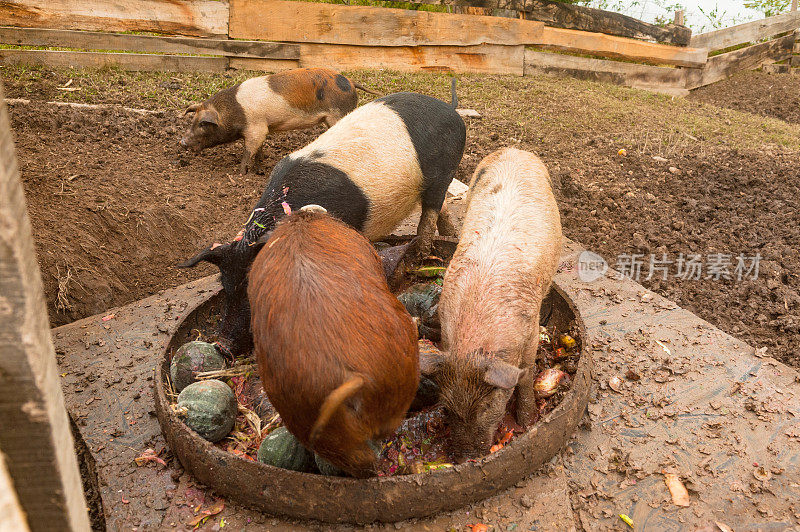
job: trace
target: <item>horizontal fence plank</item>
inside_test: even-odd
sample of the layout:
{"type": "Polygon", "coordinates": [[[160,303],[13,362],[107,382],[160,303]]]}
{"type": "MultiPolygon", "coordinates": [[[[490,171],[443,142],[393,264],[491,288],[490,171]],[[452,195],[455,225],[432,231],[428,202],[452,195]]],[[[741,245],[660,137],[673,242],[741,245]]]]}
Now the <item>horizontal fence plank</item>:
{"type": "Polygon", "coordinates": [[[514,74],[523,75],[524,46],[520,45],[514,46],[496,45],[460,46],[428,46],[398,47],[334,45],[311,43],[303,43],[301,47],[301,67],[330,67],[342,70],[364,68],[383,68],[404,71],[438,71],[464,73],[514,74]]]}
{"type": "Polygon", "coordinates": [[[464,45],[495,44],[515,45],[535,42],[540,39],[544,24],[538,22],[496,17],[489,20],[485,17],[387,8],[273,0],[231,0],[229,32],[232,38],[259,39],[274,41],[377,46],[464,45]]]}
{"type": "Polygon", "coordinates": [[[212,0],[139,0],[127,2],[115,0],[4,0],[0,2],[0,25],[29,27],[100,31],[149,31],[161,33],[197,36],[225,36],[228,32],[228,2],[212,0]]]}
{"type": "Polygon", "coordinates": [[[123,53],[86,52],[66,51],[32,50],[0,49],[0,64],[8,65],[17,64],[35,64],[56,67],[93,67],[98,68],[110,66],[117,66],[126,70],[145,71],[209,71],[222,72],[228,67],[228,58],[222,57],[204,57],[123,53]]]}
{"type": "Polygon", "coordinates": [[[692,32],[688,27],[671,24],[661,27],[618,13],[550,0],[414,0],[414,4],[448,5],[453,7],[453,12],[519,18],[541,21],[552,27],[604,33],[619,36],[667,43],[685,46],[689,44],[692,32]]]}
{"type": "Polygon", "coordinates": [[[700,67],[704,65],[707,59],[707,51],[703,49],[680,47],[647,42],[597,33],[555,28],[545,27],[542,34],[541,46],[551,49],[582,53],[604,57],[628,59],[657,64],[664,64],[693,67],[700,67]]]}
{"type": "MultiPolygon", "coordinates": [[[[466,4],[497,9],[506,9],[524,12],[527,19],[541,21],[553,27],[602,33],[624,37],[656,41],[685,46],[689,44],[692,31],[684,26],[668,25],[663,28],[622,14],[550,0],[466,0],[466,4]]],[[[458,0],[463,4],[465,0],[458,0]]]]}
{"type": "Polygon", "coordinates": [[[768,18],[693,36],[691,40],[691,47],[706,48],[710,51],[719,50],[744,43],[755,42],[781,33],[798,29],[800,25],[800,12],[790,12],[768,18]]]}
{"type": "MultiPolygon", "coordinates": [[[[300,64],[298,60],[276,59],[246,58],[244,57],[229,57],[229,67],[234,69],[270,72],[277,72],[290,69],[298,68],[300,64]]],[[[299,60],[299,51],[298,58],[299,60]]]]}
{"type": "Polygon", "coordinates": [[[84,31],[26,28],[0,27],[0,43],[30,46],[43,46],[76,48],[86,50],[110,50],[180,54],[202,54],[272,59],[299,59],[299,46],[294,44],[203,38],[151,36],[84,31]]]}
{"type": "Polygon", "coordinates": [[[635,88],[639,88],[672,95],[684,95],[688,93],[685,87],[685,70],[674,68],[652,66],[567,55],[525,50],[524,75],[546,74],[566,76],[581,79],[611,83],[635,88]]]}
{"type": "Polygon", "coordinates": [[[704,68],[687,70],[687,89],[692,89],[707,85],[724,79],[739,71],[756,69],[769,60],[780,61],[790,57],[795,37],[794,33],[780,38],[730,52],[711,57],[704,68]]]}

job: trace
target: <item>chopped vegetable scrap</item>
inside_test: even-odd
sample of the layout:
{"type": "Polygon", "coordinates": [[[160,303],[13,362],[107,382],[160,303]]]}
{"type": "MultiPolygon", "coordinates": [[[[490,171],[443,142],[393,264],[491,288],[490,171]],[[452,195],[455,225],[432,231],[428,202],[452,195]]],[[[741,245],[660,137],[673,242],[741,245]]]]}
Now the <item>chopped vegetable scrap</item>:
{"type": "Polygon", "coordinates": [[[379,476],[386,476],[436,470],[452,466],[452,461],[447,453],[446,444],[448,437],[448,430],[444,422],[443,412],[440,406],[422,411],[413,417],[406,419],[391,439],[384,443],[379,457],[378,466],[379,476]]]}
{"type": "Polygon", "coordinates": [[[690,501],[688,491],[677,474],[665,472],[664,471],[665,481],[671,495],[673,504],[686,507],[690,505],[690,501]]]}

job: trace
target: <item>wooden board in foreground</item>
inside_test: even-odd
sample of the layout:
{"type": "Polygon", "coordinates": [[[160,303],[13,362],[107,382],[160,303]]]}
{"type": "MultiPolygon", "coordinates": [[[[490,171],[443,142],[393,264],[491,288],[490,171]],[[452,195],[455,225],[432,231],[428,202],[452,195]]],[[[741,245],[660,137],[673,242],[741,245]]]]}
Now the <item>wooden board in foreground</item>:
{"type": "Polygon", "coordinates": [[[485,45],[473,46],[419,46],[397,47],[309,44],[301,44],[301,67],[328,67],[342,70],[364,68],[383,68],[404,71],[435,71],[467,73],[512,74],[523,75],[524,46],[485,45]]]}
{"type": "Polygon", "coordinates": [[[381,46],[453,45],[461,46],[487,44],[517,45],[536,42],[541,39],[543,24],[539,22],[497,17],[486,17],[388,8],[274,0],[231,0],[229,33],[232,38],[293,42],[381,46]]]}
{"type": "Polygon", "coordinates": [[[0,25],[30,27],[101,31],[149,31],[161,33],[200,36],[228,35],[228,6],[226,2],[213,0],[138,0],[125,2],[117,0],[2,0],[0,4],[0,25]]]}
{"type": "Polygon", "coordinates": [[[525,75],[544,74],[566,76],[580,79],[610,83],[671,95],[684,96],[689,93],[685,88],[685,70],[674,68],[660,67],[551,53],[525,50],[525,75]]]}
{"type": "Polygon", "coordinates": [[[141,71],[210,71],[223,72],[228,66],[228,59],[224,57],[202,57],[124,53],[83,52],[67,51],[0,49],[0,64],[8,65],[17,64],[35,64],[56,67],[88,67],[99,68],[109,66],[116,66],[126,70],[141,71]]]}
{"type": "Polygon", "coordinates": [[[545,27],[539,44],[545,48],[589,54],[604,57],[628,59],[655,64],[662,64],[693,67],[702,67],[707,59],[707,50],[703,49],[681,47],[652,43],[631,39],[596,33],[557,28],[545,27]]]}
{"type": "Polygon", "coordinates": [[[0,451],[0,530],[16,531],[21,532],[29,532],[29,528],[23,511],[17,498],[13,483],[6,466],[3,453],[0,451]]]}
{"type": "Polygon", "coordinates": [[[711,57],[704,68],[687,70],[687,89],[693,89],[713,83],[729,77],[736,72],[758,68],[768,60],[778,61],[790,57],[795,38],[794,33],[790,35],[730,52],[711,57]]]}
{"type": "MultiPolygon", "coordinates": [[[[19,508],[26,519],[27,527],[18,528],[7,514],[0,515],[0,529],[10,531],[24,530],[28,527],[34,531],[66,530],[75,531],[90,531],[85,497],[59,376],[59,370],[51,337],[42,281],[34,247],[33,234],[26,208],[24,192],[16,161],[9,117],[3,103],[3,92],[0,86],[0,445],[4,464],[2,476],[11,479],[19,508]]],[[[1,508],[9,505],[9,496],[0,499],[1,508]]]]}
{"type": "Polygon", "coordinates": [[[800,12],[795,11],[727,28],[693,36],[691,40],[691,47],[706,48],[710,51],[719,50],[744,43],[755,42],[785,32],[800,29],[800,12]]]}
{"type": "Polygon", "coordinates": [[[27,46],[44,46],[74,48],[84,50],[106,50],[180,54],[202,54],[273,59],[299,59],[299,46],[294,44],[202,38],[151,36],[83,31],[6,27],[0,27],[0,43],[27,46]]]}

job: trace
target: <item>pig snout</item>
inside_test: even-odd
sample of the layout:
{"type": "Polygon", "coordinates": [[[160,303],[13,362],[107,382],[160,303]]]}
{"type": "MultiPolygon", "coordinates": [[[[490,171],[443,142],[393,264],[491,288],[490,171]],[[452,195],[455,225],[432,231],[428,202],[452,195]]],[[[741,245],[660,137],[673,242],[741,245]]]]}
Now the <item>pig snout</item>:
{"type": "Polygon", "coordinates": [[[202,150],[202,144],[195,138],[190,135],[182,137],[179,143],[180,148],[198,153],[202,150]]]}
{"type": "Polygon", "coordinates": [[[472,459],[478,459],[484,456],[489,452],[494,434],[494,430],[480,431],[473,427],[459,427],[459,423],[449,423],[451,429],[452,457],[455,463],[462,463],[472,459]]]}

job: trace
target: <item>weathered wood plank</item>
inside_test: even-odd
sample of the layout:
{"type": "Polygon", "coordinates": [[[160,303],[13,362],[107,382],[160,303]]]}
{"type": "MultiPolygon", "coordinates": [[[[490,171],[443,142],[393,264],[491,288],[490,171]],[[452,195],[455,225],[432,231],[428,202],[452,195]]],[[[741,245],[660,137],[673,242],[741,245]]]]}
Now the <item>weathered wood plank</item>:
{"type": "Polygon", "coordinates": [[[51,46],[73,48],[85,50],[113,50],[158,53],[185,54],[202,54],[273,59],[299,59],[299,46],[294,44],[202,38],[149,36],[82,31],[28,28],[0,27],[0,43],[30,46],[51,46]]]}
{"type": "MultiPolygon", "coordinates": [[[[9,119],[4,104],[0,103],[0,428],[0,448],[5,455],[5,464],[29,526],[34,532],[56,530],[89,531],[89,520],[75,450],[63,398],[54,348],[52,343],[42,284],[23,189],[16,162],[9,119]]],[[[0,86],[0,102],[4,96],[0,86]]]]}
{"type": "Polygon", "coordinates": [[[455,0],[458,4],[519,11],[525,13],[525,19],[542,21],[553,27],[603,33],[617,36],[656,41],[685,46],[690,42],[691,32],[689,28],[672,24],[662,27],[647,23],[637,19],[617,13],[560,2],[548,0],[455,0]]]}
{"type": "Polygon", "coordinates": [[[523,74],[524,47],[499,45],[457,46],[424,46],[402,47],[333,45],[309,43],[301,44],[301,67],[319,67],[326,66],[342,70],[362,68],[382,68],[406,71],[439,71],[464,73],[523,74]]]}
{"type": "Polygon", "coordinates": [[[719,50],[744,43],[755,42],[785,32],[794,30],[800,27],[800,12],[790,12],[768,18],[693,36],[691,40],[691,47],[706,48],[710,51],[719,50]]]}
{"type": "Polygon", "coordinates": [[[199,36],[223,36],[228,34],[228,6],[226,2],[213,0],[139,0],[127,2],[116,0],[2,0],[0,4],[0,25],[45,28],[103,31],[151,31],[160,33],[199,36]]]}
{"type": "Polygon", "coordinates": [[[236,38],[294,42],[378,46],[457,45],[501,44],[513,45],[537,42],[541,37],[543,23],[497,17],[490,19],[476,16],[406,10],[401,9],[273,0],[230,0],[230,36],[236,38]]]}
{"type": "MultiPolygon", "coordinates": [[[[229,60],[229,68],[268,72],[272,73],[299,67],[299,60],[289,59],[267,59],[255,58],[231,57],[229,60]]],[[[298,52],[298,59],[299,59],[299,50],[298,52]]]]}
{"type": "Polygon", "coordinates": [[[707,59],[707,50],[701,49],[671,46],[603,34],[557,28],[545,27],[539,44],[545,48],[589,54],[604,57],[629,59],[656,64],[664,64],[695,67],[700,67],[704,65],[707,59]]]}
{"type": "Polygon", "coordinates": [[[525,76],[543,74],[565,76],[581,79],[611,83],[635,88],[639,88],[672,95],[684,95],[689,93],[685,88],[685,70],[674,68],[652,66],[567,55],[525,50],[525,76]]]}
{"type": "Polygon", "coordinates": [[[222,72],[228,67],[228,58],[222,57],[203,57],[122,53],[85,52],[65,51],[31,50],[0,49],[0,64],[36,64],[57,67],[92,67],[99,68],[109,66],[117,66],[126,70],[141,71],[207,71],[222,72]]]}
{"type": "Polygon", "coordinates": [[[711,57],[704,68],[687,70],[687,89],[692,89],[710,84],[729,77],[736,72],[758,68],[768,60],[783,60],[790,56],[795,37],[794,33],[780,38],[730,52],[711,57]]]}
{"type": "Polygon", "coordinates": [[[793,49],[793,53],[798,54],[800,54],[800,42],[796,42],[793,49]]]}
{"type": "Polygon", "coordinates": [[[0,530],[9,531],[29,532],[27,521],[17,498],[13,483],[6,466],[4,456],[0,451],[0,530]]]}
{"type": "Polygon", "coordinates": [[[656,41],[684,46],[689,44],[692,30],[682,25],[669,24],[663,27],[647,23],[632,17],[612,12],[549,0],[414,0],[418,4],[452,5],[455,12],[490,15],[541,21],[552,27],[595,32],[625,37],[656,41]]]}
{"type": "Polygon", "coordinates": [[[762,72],[773,74],[787,74],[791,72],[791,66],[788,64],[780,64],[775,63],[771,64],[765,64],[761,66],[762,72]]]}

